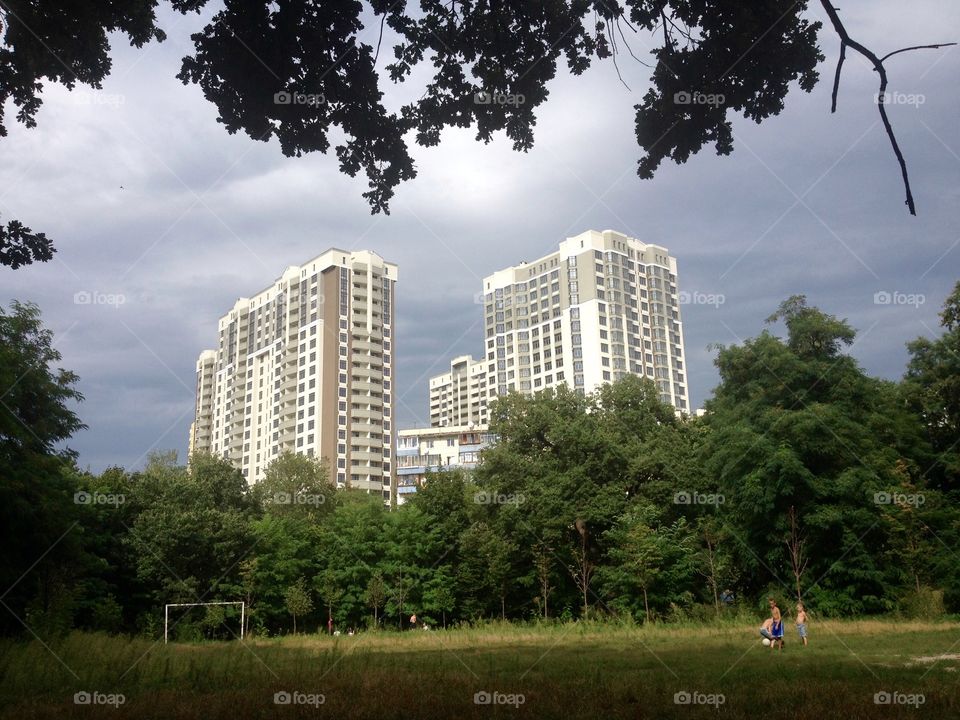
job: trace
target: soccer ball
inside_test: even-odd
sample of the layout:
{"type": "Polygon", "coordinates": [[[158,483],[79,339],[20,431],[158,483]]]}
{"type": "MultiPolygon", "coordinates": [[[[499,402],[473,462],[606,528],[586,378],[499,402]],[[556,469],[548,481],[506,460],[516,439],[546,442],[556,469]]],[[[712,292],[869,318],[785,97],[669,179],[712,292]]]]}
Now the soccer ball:
{"type": "Polygon", "coordinates": [[[763,646],[767,647],[771,645],[771,641],[767,638],[763,638],[762,641],[763,646]]]}

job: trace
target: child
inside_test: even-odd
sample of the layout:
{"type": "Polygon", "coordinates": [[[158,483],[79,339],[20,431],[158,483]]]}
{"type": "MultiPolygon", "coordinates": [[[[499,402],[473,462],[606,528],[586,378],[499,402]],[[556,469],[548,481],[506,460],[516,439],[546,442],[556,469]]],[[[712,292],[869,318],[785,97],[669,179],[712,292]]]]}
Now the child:
{"type": "Polygon", "coordinates": [[[801,639],[804,646],[807,646],[808,642],[807,637],[807,617],[804,606],[802,602],[798,602],[797,606],[796,623],[799,636],[801,639]]]}
{"type": "Polygon", "coordinates": [[[771,651],[775,645],[779,652],[783,647],[783,626],[781,613],[774,599],[770,597],[769,601],[771,609],[772,624],[771,629],[772,640],[771,645],[771,651]]]}
{"type": "Polygon", "coordinates": [[[772,642],[773,638],[771,633],[772,619],[768,617],[761,626],[759,630],[761,637],[772,642]]]}

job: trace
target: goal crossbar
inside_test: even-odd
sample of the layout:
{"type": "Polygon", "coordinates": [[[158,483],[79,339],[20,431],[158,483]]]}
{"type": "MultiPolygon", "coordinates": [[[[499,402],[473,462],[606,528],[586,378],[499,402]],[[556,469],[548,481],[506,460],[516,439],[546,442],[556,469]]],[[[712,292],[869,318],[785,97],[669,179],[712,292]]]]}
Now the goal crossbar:
{"type": "Polygon", "coordinates": [[[218,601],[215,602],[177,603],[169,603],[165,605],[164,630],[164,642],[166,645],[168,641],[169,621],[169,609],[172,607],[186,607],[207,606],[230,605],[239,605],[241,609],[240,628],[240,640],[244,638],[245,615],[245,601],[218,601]]]}

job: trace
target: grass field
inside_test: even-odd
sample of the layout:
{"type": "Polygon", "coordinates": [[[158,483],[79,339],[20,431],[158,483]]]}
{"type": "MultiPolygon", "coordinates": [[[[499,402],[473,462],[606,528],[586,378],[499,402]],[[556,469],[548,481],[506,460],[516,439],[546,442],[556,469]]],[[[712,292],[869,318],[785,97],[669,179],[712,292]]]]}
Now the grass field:
{"type": "Polygon", "coordinates": [[[779,654],[761,646],[753,625],[620,627],[588,624],[537,627],[500,625],[446,631],[360,634],[352,637],[308,636],[185,645],[76,633],[55,644],[3,642],[0,646],[0,718],[227,718],[252,717],[411,718],[743,718],[960,718],[960,624],[881,621],[812,623],[810,646],[804,649],[788,631],[786,650],[779,654]],[[90,692],[91,704],[77,704],[74,695],[90,692]],[[888,704],[874,702],[877,693],[887,693],[888,704]]]}

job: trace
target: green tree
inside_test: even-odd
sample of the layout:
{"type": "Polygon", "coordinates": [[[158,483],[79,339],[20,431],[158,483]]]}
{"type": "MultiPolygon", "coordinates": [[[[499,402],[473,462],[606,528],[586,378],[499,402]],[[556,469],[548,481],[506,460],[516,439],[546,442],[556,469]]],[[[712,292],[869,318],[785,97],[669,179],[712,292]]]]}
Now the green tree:
{"type": "Polygon", "coordinates": [[[288,586],[284,594],[284,603],[288,613],[292,616],[293,622],[293,633],[297,635],[297,617],[306,615],[313,610],[313,601],[306,584],[305,578],[301,577],[292,585],[288,586]]]}
{"type": "Polygon", "coordinates": [[[155,609],[168,602],[191,602],[203,600],[234,600],[241,591],[240,563],[249,555],[254,545],[251,521],[258,510],[250,497],[248,485],[240,472],[225,460],[208,455],[197,454],[192,457],[189,470],[157,457],[149,464],[134,492],[134,500],[142,506],[125,539],[134,554],[138,580],[146,586],[155,609]]]}
{"type": "Polygon", "coordinates": [[[329,569],[318,576],[316,583],[316,588],[326,608],[328,621],[333,619],[334,615],[334,608],[338,606],[344,595],[344,590],[339,586],[337,575],[333,570],[329,569]]]}
{"type": "Polygon", "coordinates": [[[466,618],[475,619],[482,617],[490,608],[493,595],[493,587],[488,570],[485,554],[486,540],[490,532],[488,527],[482,523],[476,523],[463,532],[459,541],[458,553],[460,559],[456,571],[457,594],[461,599],[460,613],[466,618]]]}
{"type": "Polygon", "coordinates": [[[943,490],[960,491],[960,281],[945,302],[940,316],[943,333],[938,339],[919,338],[908,344],[910,359],[904,382],[905,397],[913,410],[921,419],[926,436],[934,452],[924,473],[930,480],[930,484],[943,490]]]}
{"type": "Polygon", "coordinates": [[[786,323],[786,341],[766,332],[737,346],[720,349],[716,361],[721,381],[707,407],[708,434],[702,450],[705,468],[727,502],[721,507],[736,542],[736,559],[747,591],[759,593],[771,583],[786,585],[791,566],[788,550],[790,507],[803,527],[812,582],[806,592],[822,612],[866,612],[890,609],[889,570],[881,558],[886,539],[875,497],[896,483],[899,461],[919,478],[915,457],[923,443],[917,421],[898,400],[897,386],[867,377],[855,360],[841,351],[856,335],[847,323],[808,305],[801,295],[786,300],[769,320],[786,323]]]}
{"type": "Polygon", "coordinates": [[[439,615],[441,626],[446,627],[448,614],[453,612],[456,604],[455,583],[455,578],[447,568],[443,567],[434,573],[425,583],[422,599],[423,608],[428,620],[435,622],[435,617],[439,615]]]}
{"type": "Polygon", "coordinates": [[[461,594],[465,596],[464,610],[469,617],[477,617],[496,608],[502,619],[506,619],[506,599],[516,580],[516,562],[518,554],[518,547],[484,522],[476,522],[462,534],[460,541],[460,562],[457,579],[461,594]]]}
{"type": "Polygon", "coordinates": [[[269,513],[251,522],[251,528],[253,553],[241,563],[238,593],[256,600],[251,603],[251,613],[263,629],[278,631],[282,628],[286,618],[283,599],[285,591],[301,577],[314,577],[322,566],[317,557],[316,548],[320,533],[305,516],[286,513],[277,514],[269,513]],[[252,566],[243,564],[252,559],[252,566]]]}
{"type": "Polygon", "coordinates": [[[76,387],[78,379],[74,373],[56,367],[62,357],[54,347],[53,334],[43,326],[38,306],[14,301],[9,310],[0,307],[0,537],[4,542],[4,560],[0,565],[0,582],[3,588],[3,601],[11,609],[0,620],[0,632],[20,632],[23,628],[16,618],[24,618],[27,604],[34,600],[33,607],[59,608],[59,627],[69,627],[73,610],[76,571],[83,563],[80,535],[72,532],[86,508],[75,503],[72,461],[75,454],[62,444],[84,426],[70,406],[84,399],[76,387]]]}
{"type": "Polygon", "coordinates": [[[429,516],[414,506],[405,505],[387,515],[385,526],[385,548],[382,560],[378,564],[388,582],[388,598],[385,610],[387,614],[396,616],[402,630],[405,616],[421,610],[423,593],[429,581],[437,571],[437,567],[447,549],[442,546],[437,528],[433,527],[429,516]]]}
{"type": "Polygon", "coordinates": [[[470,503],[472,499],[472,487],[469,483],[464,471],[457,469],[428,473],[426,481],[405,505],[416,508],[427,516],[438,533],[438,537],[445,547],[451,547],[456,543],[459,536],[470,524],[470,503]]]}
{"type": "Polygon", "coordinates": [[[697,559],[698,572],[706,581],[710,601],[714,604],[715,611],[719,616],[721,609],[720,595],[723,590],[735,584],[738,579],[735,562],[731,550],[732,538],[724,522],[717,515],[699,517],[697,524],[697,535],[700,547],[697,559]]]}
{"type": "Polygon", "coordinates": [[[366,603],[373,611],[373,628],[378,628],[380,623],[379,612],[386,600],[387,590],[387,586],[381,571],[375,571],[371,576],[366,588],[365,599],[366,603]]]}
{"type": "Polygon", "coordinates": [[[671,504],[676,490],[704,487],[703,472],[695,466],[693,449],[699,447],[702,428],[679,421],[672,407],[660,402],[656,387],[648,380],[629,376],[585,396],[563,386],[529,396],[514,394],[498,398],[491,408],[491,431],[498,436],[498,443],[484,451],[484,461],[476,471],[476,481],[484,497],[497,501],[478,505],[477,517],[518,548],[524,548],[524,560],[519,563],[517,590],[539,584],[544,580],[535,565],[534,547],[549,547],[568,572],[550,588],[554,606],[579,605],[585,613],[593,602],[592,577],[607,551],[607,532],[639,498],[658,505],[671,504]]]}
{"type": "Polygon", "coordinates": [[[649,505],[638,505],[625,514],[608,533],[609,547],[605,564],[600,570],[600,582],[606,593],[615,599],[614,604],[622,609],[635,612],[634,601],[638,589],[642,598],[642,613],[647,622],[653,620],[654,610],[662,610],[674,605],[685,605],[691,603],[695,560],[694,536],[684,517],[665,524],[657,509],[649,505]]]}
{"type": "Polygon", "coordinates": [[[329,571],[335,579],[336,585],[343,591],[334,620],[342,625],[357,626],[364,624],[367,613],[367,588],[374,573],[379,569],[385,577],[389,577],[385,567],[385,555],[389,540],[388,513],[380,497],[355,490],[338,491],[335,511],[323,522],[315,544],[319,575],[329,571]]]}
{"type": "Polygon", "coordinates": [[[139,476],[112,466],[98,476],[74,469],[68,474],[72,487],[72,496],[87,501],[76,505],[78,523],[69,534],[78,536],[83,545],[85,558],[76,565],[78,576],[72,586],[76,595],[74,625],[80,628],[113,633],[137,632],[137,617],[154,609],[146,588],[136,575],[136,556],[125,539],[142,508],[138,501],[137,488],[139,476]]]}
{"type": "Polygon", "coordinates": [[[254,497],[267,513],[276,514],[296,514],[306,516],[316,523],[333,510],[335,494],[334,488],[330,482],[330,471],[326,464],[317,459],[286,451],[271,461],[264,471],[264,478],[254,486],[254,497]]]}
{"type": "Polygon", "coordinates": [[[553,548],[539,542],[533,549],[533,565],[535,573],[536,586],[539,593],[537,597],[538,605],[542,610],[543,619],[549,618],[549,602],[552,585],[553,548]]]}

